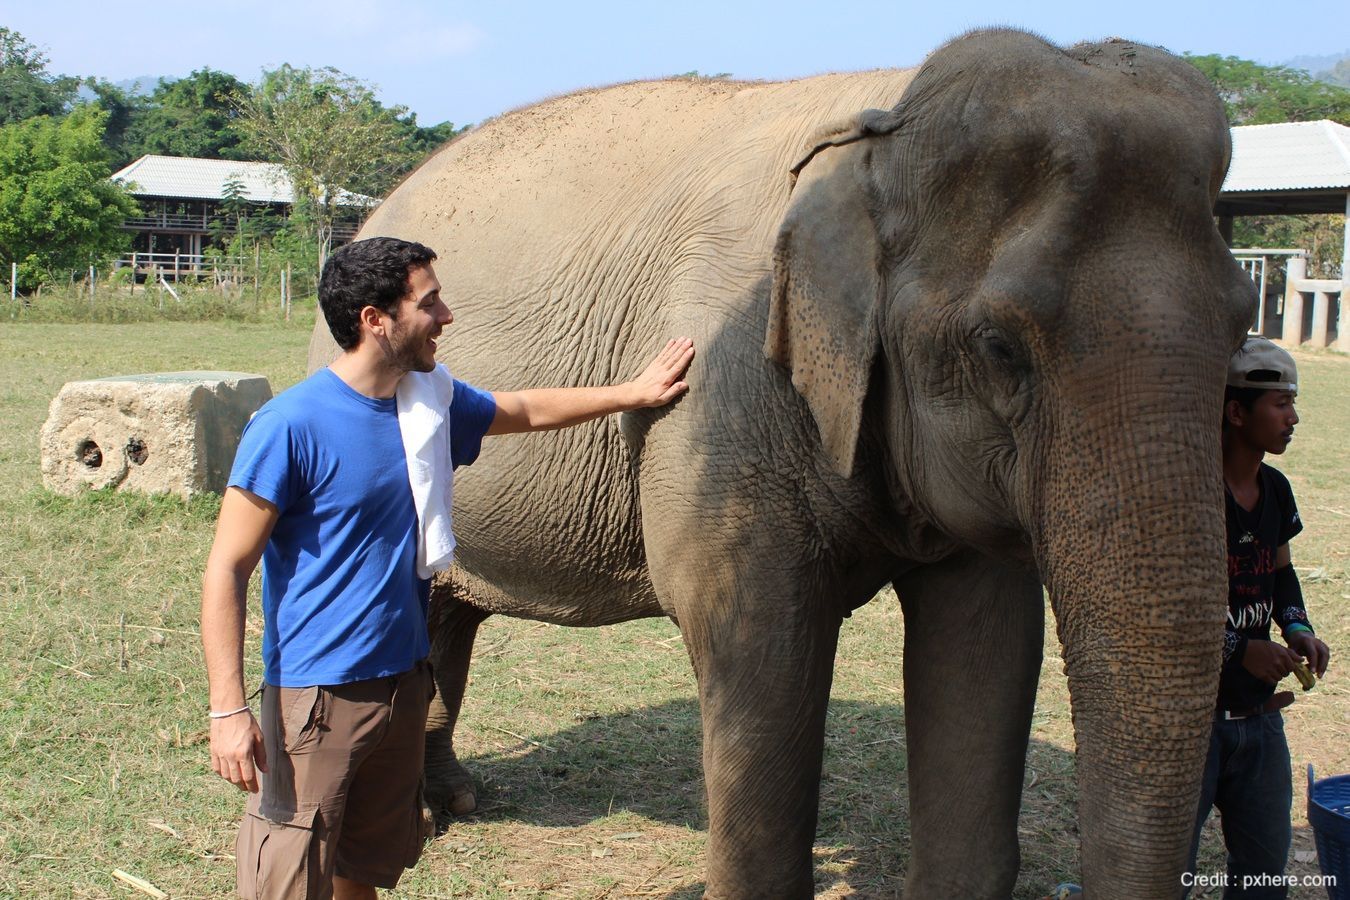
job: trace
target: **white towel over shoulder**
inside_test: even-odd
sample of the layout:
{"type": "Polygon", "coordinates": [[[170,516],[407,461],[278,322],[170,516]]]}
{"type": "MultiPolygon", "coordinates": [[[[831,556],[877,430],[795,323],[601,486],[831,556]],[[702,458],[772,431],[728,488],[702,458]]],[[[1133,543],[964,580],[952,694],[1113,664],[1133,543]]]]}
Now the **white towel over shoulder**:
{"type": "Polygon", "coordinates": [[[451,519],[453,475],[450,448],[449,409],[454,390],[453,379],[444,365],[438,363],[432,373],[409,372],[401,379],[396,392],[397,416],[406,458],[410,485],[418,520],[417,572],[420,578],[427,578],[451,565],[455,544],[451,519]]]}

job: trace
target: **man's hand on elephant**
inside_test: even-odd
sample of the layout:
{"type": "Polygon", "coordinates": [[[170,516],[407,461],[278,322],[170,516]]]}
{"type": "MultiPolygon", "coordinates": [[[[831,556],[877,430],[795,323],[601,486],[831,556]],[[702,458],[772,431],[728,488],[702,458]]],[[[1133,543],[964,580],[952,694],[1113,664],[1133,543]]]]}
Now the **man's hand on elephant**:
{"type": "Polygon", "coordinates": [[[1309,668],[1320,678],[1324,675],[1329,661],[1330,652],[1328,645],[1310,632],[1300,631],[1287,638],[1290,649],[1307,660],[1309,668]]]}
{"type": "Polygon", "coordinates": [[[1242,666],[1254,676],[1273,685],[1291,673],[1295,664],[1301,661],[1299,655],[1283,645],[1267,640],[1250,639],[1247,643],[1242,659],[1242,666]]]}
{"type": "Polygon", "coordinates": [[[253,793],[259,790],[257,771],[267,772],[266,752],[261,731],[250,710],[230,717],[212,719],[210,725],[210,751],[213,770],[220,776],[241,789],[253,793]]]}
{"type": "Polygon", "coordinates": [[[692,340],[688,338],[671,339],[641,374],[628,384],[635,393],[633,407],[658,407],[668,403],[688,389],[687,383],[681,379],[687,370],[695,354],[692,340]]]}

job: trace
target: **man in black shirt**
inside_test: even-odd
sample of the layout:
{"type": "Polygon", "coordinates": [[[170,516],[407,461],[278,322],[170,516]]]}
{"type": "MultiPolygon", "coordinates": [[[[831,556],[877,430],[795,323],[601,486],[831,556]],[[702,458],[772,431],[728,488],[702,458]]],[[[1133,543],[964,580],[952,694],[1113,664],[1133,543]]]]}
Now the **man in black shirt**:
{"type": "Polygon", "coordinates": [[[1262,461],[1266,453],[1282,454],[1290,442],[1299,417],[1293,408],[1298,382],[1293,358],[1285,351],[1265,338],[1249,338],[1230,361],[1224,405],[1222,443],[1228,549],[1229,605],[1218,700],[1191,854],[1193,873],[1201,828],[1212,806],[1220,810],[1228,860],[1224,898],[1285,898],[1288,889],[1281,883],[1290,844],[1291,766],[1280,710],[1294,701],[1293,692],[1275,692],[1276,684],[1304,663],[1320,677],[1330,659],[1327,645],[1315,636],[1304,608],[1298,579],[1290,561],[1288,541],[1303,529],[1288,480],[1262,461]],[[1280,627],[1286,646],[1270,639],[1271,620],[1280,627]]]}

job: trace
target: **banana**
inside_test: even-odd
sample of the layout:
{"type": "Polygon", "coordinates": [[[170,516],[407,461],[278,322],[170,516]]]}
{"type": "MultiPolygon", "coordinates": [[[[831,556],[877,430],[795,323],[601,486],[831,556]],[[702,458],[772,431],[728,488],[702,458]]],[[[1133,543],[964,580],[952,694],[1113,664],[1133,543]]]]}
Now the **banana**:
{"type": "Polygon", "coordinates": [[[1300,661],[1295,663],[1293,667],[1293,671],[1305,691],[1311,690],[1316,685],[1316,678],[1309,670],[1305,664],[1300,661]]]}

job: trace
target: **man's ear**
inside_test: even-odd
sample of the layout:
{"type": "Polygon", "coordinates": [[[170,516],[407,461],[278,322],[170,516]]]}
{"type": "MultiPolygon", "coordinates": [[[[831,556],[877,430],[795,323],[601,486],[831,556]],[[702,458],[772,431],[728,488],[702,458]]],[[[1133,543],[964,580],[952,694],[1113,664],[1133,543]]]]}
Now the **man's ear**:
{"type": "Polygon", "coordinates": [[[1226,402],[1224,406],[1224,420],[1228,425],[1240,427],[1243,423],[1244,414],[1245,412],[1240,401],[1233,399],[1226,402]]]}
{"type": "Polygon", "coordinates": [[[388,315],[372,305],[366,305],[358,312],[358,323],[362,331],[369,331],[374,334],[382,334],[386,326],[386,319],[388,315]]]}

